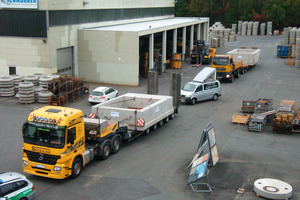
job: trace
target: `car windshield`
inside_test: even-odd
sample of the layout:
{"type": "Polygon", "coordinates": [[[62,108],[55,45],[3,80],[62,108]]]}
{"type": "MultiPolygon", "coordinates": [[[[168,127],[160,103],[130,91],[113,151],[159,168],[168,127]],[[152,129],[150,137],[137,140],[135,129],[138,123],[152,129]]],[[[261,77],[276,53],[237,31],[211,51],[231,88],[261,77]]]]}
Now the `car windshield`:
{"type": "Polygon", "coordinates": [[[187,83],[183,88],[182,90],[190,92],[194,91],[197,86],[193,84],[189,83],[187,83]]]}
{"type": "Polygon", "coordinates": [[[93,91],[91,95],[96,96],[103,96],[103,92],[95,91],[93,91]]]}
{"type": "Polygon", "coordinates": [[[59,126],[46,124],[36,123],[31,123],[29,122],[24,124],[23,129],[23,138],[25,143],[27,143],[44,146],[56,148],[63,148],[65,143],[65,137],[66,127],[59,126]]]}
{"type": "Polygon", "coordinates": [[[213,60],[213,64],[216,65],[220,65],[227,66],[229,63],[229,58],[225,57],[214,57],[213,60]]]}

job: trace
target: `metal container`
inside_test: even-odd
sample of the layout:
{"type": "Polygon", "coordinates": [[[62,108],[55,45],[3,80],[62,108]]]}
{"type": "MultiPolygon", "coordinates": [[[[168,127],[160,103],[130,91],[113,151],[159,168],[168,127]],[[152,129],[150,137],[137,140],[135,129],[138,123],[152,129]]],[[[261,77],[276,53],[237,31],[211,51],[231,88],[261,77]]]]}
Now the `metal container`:
{"type": "Polygon", "coordinates": [[[231,55],[233,56],[233,60],[242,60],[243,62],[243,66],[247,65],[249,66],[253,66],[257,63],[258,63],[261,58],[261,50],[259,49],[235,49],[227,53],[227,55],[231,55]]]}
{"type": "Polygon", "coordinates": [[[123,95],[92,107],[92,112],[94,113],[102,119],[116,121],[120,122],[120,126],[127,126],[129,130],[143,131],[149,128],[160,121],[173,114],[174,114],[173,99],[171,96],[153,95],[133,93],[128,93],[123,95]]]}

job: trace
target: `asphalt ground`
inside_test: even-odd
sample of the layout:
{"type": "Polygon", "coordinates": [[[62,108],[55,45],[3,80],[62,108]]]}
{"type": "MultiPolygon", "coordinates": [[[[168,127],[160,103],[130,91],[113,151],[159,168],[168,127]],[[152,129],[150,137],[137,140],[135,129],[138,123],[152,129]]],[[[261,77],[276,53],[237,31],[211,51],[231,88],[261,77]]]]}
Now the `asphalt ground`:
{"type": "MultiPolygon", "coordinates": [[[[287,135],[272,133],[272,123],[269,121],[263,132],[248,132],[246,125],[231,124],[232,115],[240,113],[243,100],[256,100],[260,98],[266,98],[273,99],[274,107],[277,109],[282,99],[296,100],[296,108],[300,107],[300,70],[283,63],[288,60],[276,57],[276,47],[280,42],[282,36],[239,36],[236,42],[226,43],[225,47],[217,49],[217,54],[224,54],[228,51],[243,46],[250,48],[255,45],[262,50],[262,59],[257,65],[232,83],[221,83],[222,95],[218,101],[207,101],[191,105],[181,105],[178,113],[174,119],[146,136],[142,136],[129,143],[124,143],[121,151],[104,161],[96,160],[88,164],[77,179],[56,180],[25,174],[36,186],[36,200],[59,199],[100,199],[111,200],[120,199],[124,200],[135,199],[156,200],[165,199],[169,200],[190,199],[257,199],[253,189],[254,181],[260,178],[275,178],[289,183],[293,188],[293,200],[300,199],[300,153],[300,134],[287,135]],[[215,167],[210,168],[209,177],[210,185],[214,191],[210,193],[195,193],[187,183],[189,171],[188,166],[196,151],[203,130],[209,122],[212,122],[215,128],[217,143],[220,159],[215,167]],[[237,194],[237,188],[245,188],[245,194],[237,194]]],[[[31,110],[44,105],[38,103],[27,105],[19,104],[16,98],[0,98],[0,172],[12,171],[23,173],[22,168],[22,138],[21,129],[31,110]]],[[[168,69],[166,73],[159,76],[159,95],[169,95],[169,80],[171,72],[181,73],[182,79],[182,86],[193,78],[205,65],[195,69],[188,61],[183,63],[181,69],[168,69]]],[[[147,93],[147,79],[141,79],[139,87],[112,86],[119,90],[119,96],[128,92],[147,93]]],[[[91,106],[87,95],[76,101],[70,102],[65,106],[82,109],[85,114],[90,113],[91,106]]],[[[91,90],[101,84],[90,84],[91,90]]]]}

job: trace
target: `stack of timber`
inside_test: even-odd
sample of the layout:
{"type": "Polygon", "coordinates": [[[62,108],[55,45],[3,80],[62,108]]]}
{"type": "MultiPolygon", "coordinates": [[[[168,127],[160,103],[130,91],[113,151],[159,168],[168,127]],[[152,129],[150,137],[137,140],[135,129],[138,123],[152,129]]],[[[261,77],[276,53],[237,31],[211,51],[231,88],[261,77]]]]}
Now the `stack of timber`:
{"type": "Polygon", "coordinates": [[[292,130],[292,123],[294,119],[295,101],[291,100],[283,100],[280,104],[280,106],[278,110],[278,112],[275,119],[273,121],[273,131],[274,133],[291,134],[292,130]]]}
{"type": "Polygon", "coordinates": [[[244,125],[248,124],[249,120],[250,122],[250,118],[251,114],[240,114],[236,115],[233,115],[232,118],[232,123],[242,124],[246,124],[244,125]]]}

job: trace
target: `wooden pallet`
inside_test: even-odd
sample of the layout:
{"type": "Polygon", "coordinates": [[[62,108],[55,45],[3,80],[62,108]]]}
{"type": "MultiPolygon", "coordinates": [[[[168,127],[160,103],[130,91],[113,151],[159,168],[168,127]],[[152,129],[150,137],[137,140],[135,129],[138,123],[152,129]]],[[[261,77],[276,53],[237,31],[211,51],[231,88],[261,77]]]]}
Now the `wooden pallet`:
{"type": "Polygon", "coordinates": [[[193,67],[199,67],[203,64],[195,64],[193,65],[191,66],[193,67]]]}
{"type": "Polygon", "coordinates": [[[232,118],[232,123],[240,124],[244,124],[244,125],[248,124],[248,123],[250,119],[251,114],[240,114],[238,115],[233,115],[232,118]]]}

